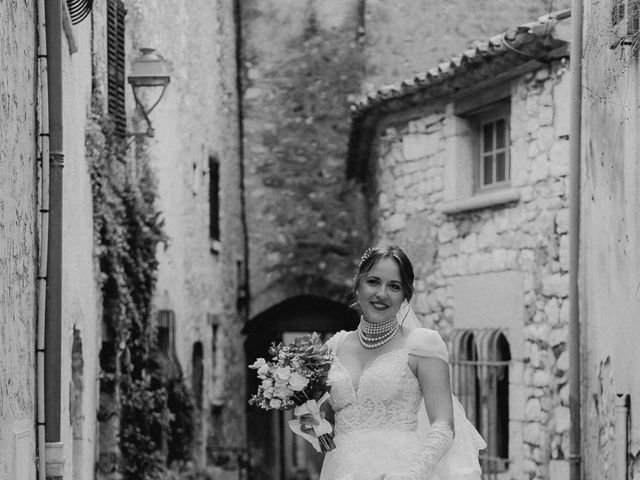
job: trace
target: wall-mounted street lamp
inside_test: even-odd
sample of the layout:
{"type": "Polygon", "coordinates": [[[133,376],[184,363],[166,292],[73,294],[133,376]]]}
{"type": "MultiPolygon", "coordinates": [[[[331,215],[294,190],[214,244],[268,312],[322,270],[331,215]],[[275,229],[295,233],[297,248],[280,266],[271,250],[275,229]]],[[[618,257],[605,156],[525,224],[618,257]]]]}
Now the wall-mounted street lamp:
{"type": "Polygon", "coordinates": [[[135,132],[128,134],[132,136],[143,136],[154,137],[154,131],[149,118],[149,114],[158,104],[162,98],[170,81],[170,77],[164,60],[157,54],[153,48],[140,48],[141,56],[132,62],[128,83],[131,84],[136,105],[139,110],[142,114],[147,124],[147,128],[146,132],[135,132]],[[162,91],[157,99],[150,107],[146,107],[140,99],[139,94],[140,89],[149,87],[152,88],[158,87],[162,87],[162,91]]]}

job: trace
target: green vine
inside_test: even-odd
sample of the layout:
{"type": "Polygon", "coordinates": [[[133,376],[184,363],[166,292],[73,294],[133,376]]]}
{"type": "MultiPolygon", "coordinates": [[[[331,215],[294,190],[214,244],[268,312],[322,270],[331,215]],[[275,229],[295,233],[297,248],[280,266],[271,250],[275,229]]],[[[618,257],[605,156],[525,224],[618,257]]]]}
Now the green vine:
{"type": "MultiPolygon", "coordinates": [[[[103,472],[119,472],[125,480],[149,480],[159,478],[166,469],[168,460],[189,460],[192,440],[193,422],[193,405],[182,380],[167,380],[157,362],[156,333],[151,320],[153,291],[156,283],[158,266],[155,249],[167,242],[159,212],[155,205],[157,188],[145,144],[137,144],[135,162],[127,162],[125,141],[115,135],[112,123],[100,113],[95,113],[89,123],[86,139],[86,145],[92,189],[94,213],[94,241],[100,276],[98,280],[103,300],[103,345],[100,355],[101,371],[101,391],[110,393],[113,404],[102,407],[98,417],[102,422],[116,417],[118,428],[118,453],[102,456],[97,468],[103,472]],[[182,448],[175,452],[167,447],[178,443],[182,448]]],[[[94,102],[94,112],[102,112],[98,98],[94,102]]]]}

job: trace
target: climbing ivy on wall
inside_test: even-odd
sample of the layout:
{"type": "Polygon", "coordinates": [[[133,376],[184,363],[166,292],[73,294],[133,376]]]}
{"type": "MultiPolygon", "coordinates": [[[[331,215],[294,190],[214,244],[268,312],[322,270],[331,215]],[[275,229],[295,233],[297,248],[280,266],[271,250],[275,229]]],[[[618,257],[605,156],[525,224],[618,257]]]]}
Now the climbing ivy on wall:
{"type": "MultiPolygon", "coordinates": [[[[101,113],[94,113],[89,122],[86,139],[86,148],[93,195],[94,219],[94,240],[103,304],[103,345],[100,355],[101,371],[101,391],[111,393],[112,405],[102,406],[99,418],[105,420],[115,416],[118,432],[118,453],[107,457],[112,465],[97,464],[102,472],[120,472],[124,479],[148,480],[158,478],[166,468],[169,442],[183,445],[181,452],[171,454],[171,460],[188,460],[193,428],[193,405],[181,379],[168,381],[164,376],[157,361],[156,336],[151,320],[152,307],[151,302],[157,276],[156,248],[167,240],[163,232],[163,224],[155,205],[156,183],[149,162],[148,151],[143,143],[137,143],[135,158],[127,160],[125,141],[115,135],[112,123],[101,113]]],[[[99,99],[95,97],[93,112],[102,112],[99,99]]]]}

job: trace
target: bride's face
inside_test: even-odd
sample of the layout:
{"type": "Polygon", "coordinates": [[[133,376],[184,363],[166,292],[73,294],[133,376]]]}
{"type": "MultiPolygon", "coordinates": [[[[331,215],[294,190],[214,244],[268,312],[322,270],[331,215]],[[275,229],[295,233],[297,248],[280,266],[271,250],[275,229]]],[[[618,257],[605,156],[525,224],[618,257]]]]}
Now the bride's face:
{"type": "Polygon", "coordinates": [[[392,258],[382,258],[375,265],[360,281],[357,290],[357,298],[365,319],[371,322],[378,323],[389,320],[397,314],[405,297],[405,293],[402,284],[399,266],[392,258]]]}

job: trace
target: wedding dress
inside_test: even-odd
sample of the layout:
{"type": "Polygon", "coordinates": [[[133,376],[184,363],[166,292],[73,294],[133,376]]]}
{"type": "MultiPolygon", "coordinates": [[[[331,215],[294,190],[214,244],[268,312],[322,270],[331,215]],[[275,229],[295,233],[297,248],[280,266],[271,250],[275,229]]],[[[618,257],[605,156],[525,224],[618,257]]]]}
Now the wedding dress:
{"type": "MultiPolygon", "coordinates": [[[[403,348],[386,353],[377,358],[365,369],[356,385],[337,357],[328,373],[328,382],[331,386],[331,397],[329,401],[335,413],[335,441],[337,448],[325,455],[320,480],[373,480],[382,473],[406,473],[416,457],[425,446],[424,437],[430,428],[419,383],[408,365],[409,354],[439,358],[449,362],[446,346],[438,333],[433,330],[418,327],[407,334],[403,348]]],[[[424,480],[479,480],[481,475],[478,459],[478,450],[487,447],[482,438],[467,419],[460,403],[453,396],[455,437],[449,449],[438,462],[435,471],[424,480]]],[[[329,340],[330,347],[335,354],[349,332],[340,331],[329,340]]]]}

